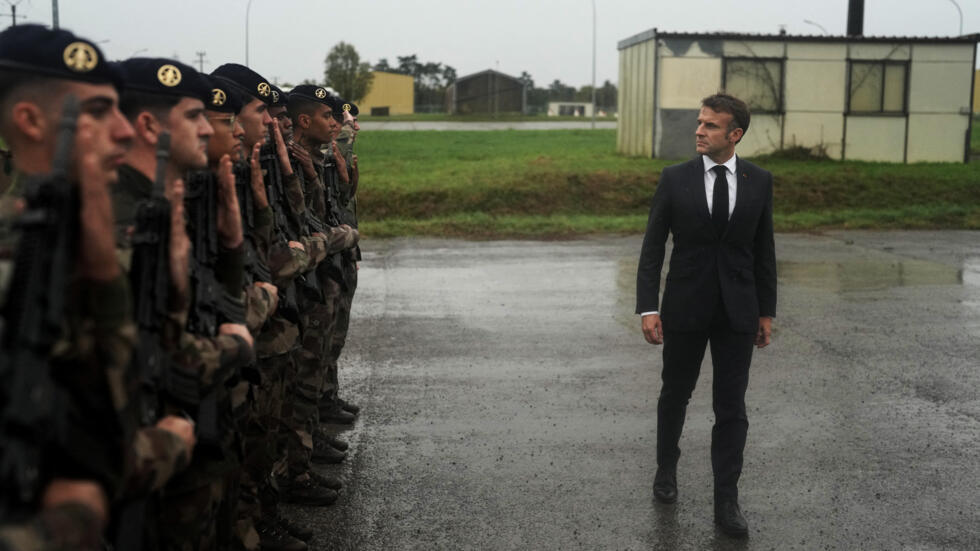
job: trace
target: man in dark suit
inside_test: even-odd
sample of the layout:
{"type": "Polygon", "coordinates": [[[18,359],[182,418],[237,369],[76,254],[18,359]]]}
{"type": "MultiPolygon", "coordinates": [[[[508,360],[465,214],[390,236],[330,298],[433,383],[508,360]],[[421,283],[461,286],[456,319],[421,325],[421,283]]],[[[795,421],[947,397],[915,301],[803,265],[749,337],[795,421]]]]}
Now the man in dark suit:
{"type": "Polygon", "coordinates": [[[750,115],[746,103],[730,95],[718,94],[703,99],[696,132],[696,147],[699,157],[664,169],[654,196],[638,268],[636,314],[641,314],[643,334],[650,344],[663,344],[663,384],[658,403],[657,442],[657,469],[653,491],[658,502],[673,503],[677,500],[676,468],[680,453],[678,445],[685,417],[686,407],[697,380],[706,347],[710,343],[713,368],[713,407],[716,419],[712,432],[711,455],[714,477],[715,521],[728,535],[745,536],[749,531],[738,504],[737,483],[741,472],[748,425],[744,400],[753,345],[762,348],[769,344],[776,303],[776,272],[772,214],[773,182],[771,173],[735,156],[735,147],[749,127],[750,115]],[[658,301],[667,234],[673,233],[673,246],[662,304],[658,301]]]}

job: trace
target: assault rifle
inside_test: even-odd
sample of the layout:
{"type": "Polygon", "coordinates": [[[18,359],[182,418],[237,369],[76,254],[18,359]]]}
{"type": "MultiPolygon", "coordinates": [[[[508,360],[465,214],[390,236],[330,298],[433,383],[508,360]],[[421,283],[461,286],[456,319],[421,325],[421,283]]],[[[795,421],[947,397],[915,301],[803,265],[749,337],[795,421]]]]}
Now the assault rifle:
{"type": "Polygon", "coordinates": [[[251,167],[248,163],[237,162],[233,167],[236,185],[236,192],[241,213],[245,246],[245,283],[249,285],[257,281],[271,283],[271,275],[268,268],[259,256],[253,235],[256,221],[256,210],[254,198],[251,186],[251,167]]]}
{"type": "Polygon", "coordinates": [[[69,276],[75,266],[79,205],[77,188],[70,183],[67,177],[79,112],[79,101],[73,96],[68,96],[62,107],[51,174],[24,180],[23,185],[26,208],[16,224],[21,234],[3,315],[3,334],[0,340],[0,379],[3,383],[0,395],[0,490],[0,517],[4,517],[8,510],[17,510],[36,502],[40,491],[42,449],[51,441],[65,441],[65,402],[51,378],[49,358],[52,347],[61,334],[69,276]]]}
{"type": "MultiPolygon", "coordinates": [[[[261,147],[259,158],[260,164],[266,175],[266,185],[269,203],[273,214],[273,228],[274,240],[284,247],[288,241],[297,241],[300,236],[300,227],[297,220],[290,214],[290,209],[283,185],[281,168],[275,146],[269,142],[261,147]]],[[[280,301],[277,311],[287,320],[295,324],[299,324],[299,306],[297,292],[298,281],[294,281],[289,283],[280,295],[280,301]]],[[[297,280],[304,279],[301,275],[297,280]]]]}

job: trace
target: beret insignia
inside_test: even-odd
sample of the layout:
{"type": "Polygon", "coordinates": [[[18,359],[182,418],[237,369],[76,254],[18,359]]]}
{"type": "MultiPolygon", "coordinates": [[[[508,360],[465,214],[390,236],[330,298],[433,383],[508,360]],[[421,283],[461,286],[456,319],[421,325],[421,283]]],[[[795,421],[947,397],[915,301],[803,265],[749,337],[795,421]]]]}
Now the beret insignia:
{"type": "Polygon", "coordinates": [[[66,47],[63,53],[63,59],[66,66],[73,71],[81,73],[90,71],[95,68],[99,61],[98,54],[92,46],[84,42],[78,41],[70,44],[66,47]]]}
{"type": "Polygon", "coordinates": [[[169,64],[165,64],[158,69],[157,73],[157,77],[160,83],[168,87],[174,87],[180,84],[182,77],[181,71],[176,66],[169,64]]]}
{"type": "Polygon", "coordinates": [[[257,90],[260,95],[264,97],[268,97],[271,92],[271,88],[269,84],[265,82],[263,82],[257,85],[257,90]]]}
{"type": "Polygon", "coordinates": [[[273,100],[274,103],[278,103],[280,98],[279,95],[279,93],[275,90],[273,90],[271,91],[273,100]]]}
{"type": "Polygon", "coordinates": [[[224,105],[227,100],[227,96],[223,90],[216,88],[212,90],[212,98],[211,103],[215,106],[220,106],[224,105]]]}
{"type": "Polygon", "coordinates": [[[342,108],[343,112],[347,112],[351,111],[351,106],[349,103],[345,103],[342,108]]]}

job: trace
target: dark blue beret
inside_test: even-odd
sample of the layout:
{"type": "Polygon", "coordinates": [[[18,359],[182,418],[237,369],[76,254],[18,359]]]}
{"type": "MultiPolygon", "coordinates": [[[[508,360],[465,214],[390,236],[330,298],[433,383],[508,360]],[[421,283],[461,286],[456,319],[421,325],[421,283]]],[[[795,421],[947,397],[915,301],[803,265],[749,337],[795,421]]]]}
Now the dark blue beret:
{"type": "Polygon", "coordinates": [[[329,106],[333,112],[339,112],[340,108],[337,97],[329,92],[325,87],[315,85],[303,84],[295,87],[289,92],[290,97],[299,97],[329,106]]]}
{"type": "Polygon", "coordinates": [[[285,107],[288,103],[288,95],[275,85],[271,85],[272,92],[271,93],[271,99],[270,106],[281,107],[285,107]]]}
{"type": "Polygon", "coordinates": [[[79,37],[64,29],[51,29],[35,24],[10,26],[0,34],[0,68],[55,78],[101,84],[112,84],[118,88],[122,88],[122,80],[118,70],[109,63],[100,49],[92,42],[79,37]]]}
{"type": "Polygon", "coordinates": [[[249,96],[262,101],[268,105],[272,105],[272,88],[266,79],[254,71],[242,65],[233,63],[227,63],[220,66],[211,73],[211,76],[222,78],[230,82],[239,87],[241,92],[246,96],[242,101],[247,103],[252,100],[247,98],[249,96]]]}
{"type": "Polygon", "coordinates": [[[218,112],[231,113],[238,114],[243,106],[242,97],[237,87],[220,78],[204,76],[210,83],[211,89],[209,101],[205,102],[206,109],[218,112]]]}
{"type": "Polygon", "coordinates": [[[132,58],[119,63],[123,74],[126,90],[168,96],[189,97],[199,99],[207,104],[211,97],[211,89],[210,82],[194,68],[177,61],[164,58],[132,58]]]}
{"type": "Polygon", "coordinates": [[[341,111],[349,111],[353,117],[357,117],[359,113],[359,110],[356,104],[342,99],[337,100],[341,103],[341,111]]]}

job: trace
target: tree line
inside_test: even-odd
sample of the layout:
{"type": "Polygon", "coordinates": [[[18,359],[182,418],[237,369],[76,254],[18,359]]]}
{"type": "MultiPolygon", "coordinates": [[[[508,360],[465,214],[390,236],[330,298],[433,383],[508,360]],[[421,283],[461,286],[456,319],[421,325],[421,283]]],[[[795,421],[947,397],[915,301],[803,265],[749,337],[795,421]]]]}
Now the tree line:
{"type": "MultiPolygon", "coordinates": [[[[456,81],[458,75],[456,69],[448,64],[420,60],[417,55],[396,56],[394,65],[386,57],[373,64],[362,60],[353,45],[341,42],[332,48],[325,58],[324,78],[327,84],[343,97],[355,102],[361,101],[368,93],[373,80],[373,71],[380,71],[408,75],[414,77],[415,107],[416,112],[439,112],[445,109],[446,90],[456,81]]],[[[592,102],[592,85],[584,85],[577,89],[556,79],[546,87],[536,87],[533,78],[526,70],[518,78],[527,88],[527,105],[530,113],[542,113],[547,111],[547,103],[553,101],[592,102]]],[[[596,104],[598,109],[613,113],[617,107],[617,87],[607,79],[596,91],[596,104]]]]}

